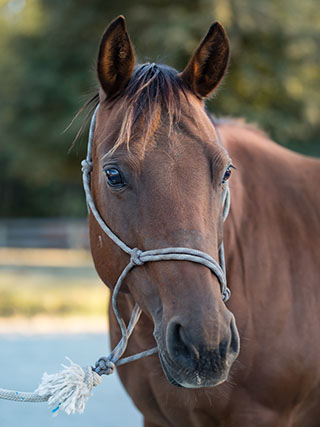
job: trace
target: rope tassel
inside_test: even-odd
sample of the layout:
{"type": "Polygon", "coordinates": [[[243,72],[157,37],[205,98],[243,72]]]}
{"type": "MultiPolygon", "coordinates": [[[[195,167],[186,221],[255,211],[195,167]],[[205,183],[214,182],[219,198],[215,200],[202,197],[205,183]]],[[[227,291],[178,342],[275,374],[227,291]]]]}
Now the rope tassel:
{"type": "Polygon", "coordinates": [[[59,373],[50,375],[46,373],[43,374],[42,381],[38,388],[32,393],[26,392],[22,392],[0,389],[0,398],[23,402],[41,402],[48,401],[48,405],[52,408],[52,412],[55,417],[62,409],[66,414],[83,413],[88,399],[91,395],[91,391],[93,387],[99,385],[101,381],[101,376],[94,371],[92,367],[88,366],[84,368],[74,363],[68,358],[66,359],[70,362],[70,366],[62,365],[63,369],[59,373]]]}
{"type": "Polygon", "coordinates": [[[43,397],[48,397],[48,403],[52,410],[53,414],[57,414],[62,408],[67,414],[82,413],[84,412],[86,402],[91,395],[92,388],[100,384],[101,378],[90,366],[83,368],[77,364],[73,363],[70,359],[66,358],[70,362],[70,366],[62,365],[64,369],[56,374],[49,375],[44,373],[41,384],[39,386],[35,391],[35,393],[43,397]]]}

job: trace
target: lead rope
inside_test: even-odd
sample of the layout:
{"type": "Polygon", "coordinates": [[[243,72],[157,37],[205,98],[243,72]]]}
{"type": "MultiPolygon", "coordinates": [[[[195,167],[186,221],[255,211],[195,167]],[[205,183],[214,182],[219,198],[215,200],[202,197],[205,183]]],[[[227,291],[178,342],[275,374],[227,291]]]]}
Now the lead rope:
{"type": "MultiPolygon", "coordinates": [[[[112,294],[112,306],[123,337],[107,357],[102,357],[96,362],[94,367],[88,366],[84,368],[74,363],[69,359],[70,366],[61,365],[64,369],[58,373],[49,375],[45,373],[39,386],[33,393],[21,392],[10,390],[0,389],[0,398],[10,400],[25,402],[41,402],[48,401],[49,406],[53,408],[52,412],[55,416],[60,410],[64,410],[67,414],[84,412],[86,401],[90,397],[92,388],[100,383],[102,375],[109,375],[113,373],[116,367],[154,354],[159,351],[156,347],[128,357],[122,358],[126,350],[128,341],[141,314],[141,308],[136,304],[127,327],[117,307],[117,297],[122,284],[127,275],[134,267],[142,265],[147,262],[170,260],[195,262],[203,265],[210,269],[217,278],[220,284],[223,302],[227,302],[230,296],[230,291],[227,286],[225,269],[224,248],[222,242],[219,249],[219,263],[209,255],[199,250],[181,247],[166,248],[143,251],[137,248],[130,248],[110,229],[100,215],[94,203],[90,188],[90,176],[92,169],[92,145],[98,105],[93,114],[90,126],[87,153],[86,159],[82,161],[83,183],[88,211],[90,211],[101,228],[114,243],[130,256],[129,262],[123,270],[117,281],[112,294]]],[[[227,217],[230,207],[230,193],[227,183],[223,196],[223,222],[227,217]]]]}

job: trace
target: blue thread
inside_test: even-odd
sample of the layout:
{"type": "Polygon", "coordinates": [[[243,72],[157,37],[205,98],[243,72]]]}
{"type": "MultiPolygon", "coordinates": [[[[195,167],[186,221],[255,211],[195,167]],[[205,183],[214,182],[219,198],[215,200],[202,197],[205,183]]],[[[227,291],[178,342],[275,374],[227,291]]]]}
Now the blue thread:
{"type": "Polygon", "coordinates": [[[57,407],[52,410],[52,413],[54,413],[58,411],[61,405],[61,402],[60,402],[57,407]]]}
{"type": "Polygon", "coordinates": [[[24,398],[25,397],[20,396],[20,393],[19,392],[15,392],[18,397],[19,395],[19,397],[23,402],[24,398]]]}

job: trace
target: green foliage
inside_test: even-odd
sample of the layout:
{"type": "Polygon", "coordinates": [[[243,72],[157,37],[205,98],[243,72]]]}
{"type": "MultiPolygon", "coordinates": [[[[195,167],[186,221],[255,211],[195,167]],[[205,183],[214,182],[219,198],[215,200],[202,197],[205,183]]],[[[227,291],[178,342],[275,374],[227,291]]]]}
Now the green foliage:
{"type": "Polygon", "coordinates": [[[77,130],[72,126],[71,131],[63,132],[87,96],[96,89],[95,63],[99,39],[106,25],[121,12],[126,16],[130,34],[141,62],[147,60],[166,63],[178,69],[183,69],[194,49],[204,35],[212,21],[219,19],[227,29],[232,47],[232,58],[228,75],[223,86],[209,103],[209,108],[214,114],[242,117],[257,123],[278,142],[305,153],[319,156],[320,150],[316,137],[319,130],[319,104],[317,90],[319,86],[319,39],[320,19],[316,2],[312,0],[222,0],[142,0],[138,1],[85,0],[0,0],[0,46],[2,52],[0,66],[0,129],[1,133],[0,160],[1,173],[0,190],[2,195],[1,216],[72,216],[85,215],[85,205],[82,194],[79,164],[85,152],[85,140],[68,154],[68,150],[77,130]]]}

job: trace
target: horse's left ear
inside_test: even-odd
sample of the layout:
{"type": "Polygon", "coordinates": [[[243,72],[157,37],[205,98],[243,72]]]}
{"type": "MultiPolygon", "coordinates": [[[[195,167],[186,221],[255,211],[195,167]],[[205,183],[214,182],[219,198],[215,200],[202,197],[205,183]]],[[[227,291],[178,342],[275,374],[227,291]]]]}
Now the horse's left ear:
{"type": "Polygon", "coordinates": [[[124,16],[120,16],[112,22],[106,30],[102,37],[99,50],[97,69],[100,84],[105,94],[109,97],[119,93],[127,84],[131,77],[135,63],[135,57],[133,47],[126,29],[126,22],[124,16]]]}
{"type": "Polygon", "coordinates": [[[228,65],[229,59],[229,44],[227,36],[223,27],[220,23],[216,22],[211,25],[211,26],[207,34],[194,54],[185,69],[180,75],[180,76],[197,96],[202,98],[207,96],[218,86],[224,75],[228,65]]]}

